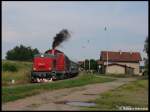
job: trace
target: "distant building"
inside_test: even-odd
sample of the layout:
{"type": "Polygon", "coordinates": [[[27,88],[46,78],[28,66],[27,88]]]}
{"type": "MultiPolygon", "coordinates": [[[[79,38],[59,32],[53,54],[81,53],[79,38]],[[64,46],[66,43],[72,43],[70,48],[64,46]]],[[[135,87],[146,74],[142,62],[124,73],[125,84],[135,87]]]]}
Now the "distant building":
{"type": "Polygon", "coordinates": [[[118,51],[120,52],[106,51],[102,51],[100,55],[100,60],[98,62],[100,71],[102,72],[100,73],[104,73],[121,74],[135,74],[140,75],[140,61],[142,61],[141,56],[139,52],[126,52],[118,51]]]}
{"type": "Polygon", "coordinates": [[[84,61],[78,61],[79,66],[80,65],[84,64],[84,61]]]}

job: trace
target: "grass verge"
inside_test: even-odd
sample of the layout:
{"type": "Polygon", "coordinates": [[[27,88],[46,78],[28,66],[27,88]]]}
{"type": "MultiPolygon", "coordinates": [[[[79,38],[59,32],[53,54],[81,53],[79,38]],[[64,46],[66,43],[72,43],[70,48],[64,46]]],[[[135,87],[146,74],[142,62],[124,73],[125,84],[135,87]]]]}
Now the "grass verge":
{"type": "Polygon", "coordinates": [[[3,60],[2,63],[2,86],[10,86],[12,85],[11,83],[12,80],[15,80],[15,83],[13,85],[15,85],[29,83],[30,81],[30,74],[32,67],[32,63],[30,62],[14,61],[3,60]],[[12,69],[13,66],[15,69],[12,69]],[[11,71],[14,70],[15,70],[16,68],[16,71],[11,71]]]}
{"type": "Polygon", "coordinates": [[[91,101],[96,103],[96,106],[92,107],[81,108],[84,110],[121,110],[123,106],[126,107],[131,107],[132,109],[139,108],[148,108],[148,80],[146,79],[139,79],[139,80],[132,82],[128,84],[126,84],[114,90],[109,91],[104,93],[100,95],[100,97],[95,100],[91,101]]]}
{"type": "Polygon", "coordinates": [[[92,74],[83,74],[85,75],[81,75],[75,78],[64,80],[62,80],[54,82],[46,83],[39,83],[20,85],[8,87],[2,87],[2,102],[4,103],[10,101],[12,101],[29,96],[31,96],[39,93],[44,91],[51,90],[66,88],[76,87],[79,86],[83,86],[89,84],[100,83],[107,82],[115,80],[116,79],[110,78],[96,77],[96,75],[92,74]]]}

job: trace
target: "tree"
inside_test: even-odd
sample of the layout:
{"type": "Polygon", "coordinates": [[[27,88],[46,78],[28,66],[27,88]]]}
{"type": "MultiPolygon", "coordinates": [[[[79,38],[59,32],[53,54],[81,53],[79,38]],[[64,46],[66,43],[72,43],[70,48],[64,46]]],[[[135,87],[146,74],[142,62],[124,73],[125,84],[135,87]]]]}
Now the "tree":
{"type": "Polygon", "coordinates": [[[33,58],[35,54],[39,54],[39,52],[37,48],[33,49],[30,47],[26,47],[23,45],[19,45],[21,46],[17,46],[10,50],[6,53],[6,59],[11,60],[26,61],[31,61],[33,58]]]}
{"type": "Polygon", "coordinates": [[[149,44],[148,41],[148,39],[149,41],[148,36],[145,41],[144,47],[144,51],[147,55],[147,58],[144,58],[145,63],[144,61],[145,67],[145,71],[147,75],[148,73],[148,67],[149,65],[148,60],[149,62],[148,56],[149,58],[148,49],[149,51],[148,44],[149,44]]]}
{"type": "Polygon", "coordinates": [[[86,58],[84,64],[85,62],[85,70],[88,70],[89,68],[89,60],[87,59],[86,58]]]}
{"type": "Polygon", "coordinates": [[[144,50],[147,54],[147,58],[148,56],[148,36],[145,41],[144,48],[144,50]]]}
{"type": "MultiPolygon", "coordinates": [[[[97,64],[96,60],[92,59],[90,59],[90,70],[97,70],[97,64]]],[[[80,66],[84,68],[84,64],[85,64],[85,70],[89,70],[89,60],[87,59],[85,59],[84,63],[82,65],[80,66]]]]}
{"type": "Polygon", "coordinates": [[[97,64],[96,60],[92,59],[90,61],[90,69],[93,70],[97,70],[97,64]]]}

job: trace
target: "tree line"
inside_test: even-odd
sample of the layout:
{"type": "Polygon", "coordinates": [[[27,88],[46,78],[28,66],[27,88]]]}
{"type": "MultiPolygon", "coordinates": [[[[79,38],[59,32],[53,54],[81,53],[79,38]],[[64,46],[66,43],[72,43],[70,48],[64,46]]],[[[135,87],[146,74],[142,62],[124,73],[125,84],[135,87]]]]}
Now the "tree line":
{"type": "Polygon", "coordinates": [[[88,60],[89,59],[85,59],[85,61],[80,65],[82,69],[83,67],[84,69],[85,70],[97,70],[98,65],[96,60],[92,59],[88,60]]]}
{"type": "Polygon", "coordinates": [[[7,51],[5,59],[6,57],[7,60],[11,60],[26,61],[32,61],[33,58],[35,54],[39,54],[40,53],[38,49],[36,48],[34,49],[29,46],[30,47],[23,46],[25,45],[19,45],[21,46],[16,46],[12,49],[7,51]]]}

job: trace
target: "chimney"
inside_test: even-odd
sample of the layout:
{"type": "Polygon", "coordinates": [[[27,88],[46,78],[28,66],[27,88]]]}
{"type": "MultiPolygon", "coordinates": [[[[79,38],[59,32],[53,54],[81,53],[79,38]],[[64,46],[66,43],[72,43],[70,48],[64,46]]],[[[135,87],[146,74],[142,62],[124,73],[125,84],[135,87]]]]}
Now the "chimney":
{"type": "Polygon", "coordinates": [[[132,51],[130,51],[130,55],[132,55],[132,51]]]}
{"type": "Polygon", "coordinates": [[[132,55],[132,50],[130,50],[130,55],[132,55]]]}
{"type": "Polygon", "coordinates": [[[119,50],[120,55],[123,53],[121,52],[123,51],[119,50]]]}

